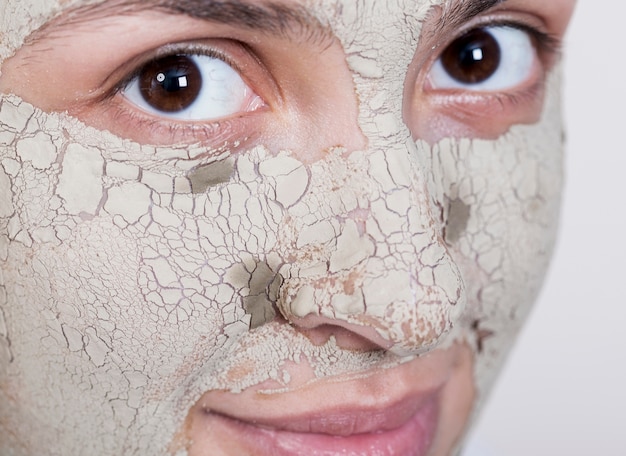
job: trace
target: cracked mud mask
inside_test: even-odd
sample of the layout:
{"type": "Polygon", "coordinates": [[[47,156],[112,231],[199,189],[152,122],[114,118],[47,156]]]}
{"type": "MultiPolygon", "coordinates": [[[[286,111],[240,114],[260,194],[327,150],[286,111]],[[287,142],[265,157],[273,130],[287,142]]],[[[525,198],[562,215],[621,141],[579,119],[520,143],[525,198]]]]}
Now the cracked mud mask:
{"type": "Polygon", "coordinates": [[[542,1],[405,0],[155,1],[7,1],[0,24],[0,312],[0,454],[119,454],[258,455],[357,454],[439,456],[455,454],[535,298],[549,260],[557,224],[561,184],[562,138],[559,98],[558,46],[574,4],[571,0],[542,1]]]}

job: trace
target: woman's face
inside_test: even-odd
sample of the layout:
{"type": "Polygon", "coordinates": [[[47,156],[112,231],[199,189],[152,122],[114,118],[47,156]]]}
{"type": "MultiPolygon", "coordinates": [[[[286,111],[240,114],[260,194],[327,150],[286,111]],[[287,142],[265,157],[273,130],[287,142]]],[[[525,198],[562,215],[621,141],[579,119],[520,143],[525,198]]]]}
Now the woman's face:
{"type": "Polygon", "coordinates": [[[562,133],[559,108],[558,48],[575,0],[278,0],[274,1],[134,0],[85,1],[8,0],[2,26],[0,93],[0,429],[2,454],[74,454],[315,455],[349,454],[444,456],[454,453],[537,294],[551,253],[559,209],[562,133]]]}

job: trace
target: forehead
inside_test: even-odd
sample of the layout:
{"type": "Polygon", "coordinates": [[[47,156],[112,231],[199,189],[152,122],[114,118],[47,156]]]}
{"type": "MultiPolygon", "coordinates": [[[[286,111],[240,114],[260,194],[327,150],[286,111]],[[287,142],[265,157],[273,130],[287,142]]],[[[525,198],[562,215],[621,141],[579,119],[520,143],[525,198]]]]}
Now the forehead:
{"type": "Polygon", "coordinates": [[[109,15],[136,10],[147,10],[158,8],[174,11],[182,11],[191,15],[210,17],[210,13],[218,7],[240,13],[251,5],[260,10],[272,11],[280,21],[281,11],[286,16],[297,16],[299,20],[320,22],[335,32],[354,27],[367,28],[375,24],[371,19],[394,21],[400,26],[406,22],[402,19],[423,17],[434,4],[458,4],[468,6],[487,3],[494,4],[498,0],[389,0],[385,1],[375,0],[269,0],[261,2],[257,0],[220,0],[219,2],[208,0],[4,0],[4,12],[0,18],[0,62],[13,54],[24,42],[27,37],[53,19],[64,13],[73,15],[75,11],[95,6],[94,13],[109,15]]]}

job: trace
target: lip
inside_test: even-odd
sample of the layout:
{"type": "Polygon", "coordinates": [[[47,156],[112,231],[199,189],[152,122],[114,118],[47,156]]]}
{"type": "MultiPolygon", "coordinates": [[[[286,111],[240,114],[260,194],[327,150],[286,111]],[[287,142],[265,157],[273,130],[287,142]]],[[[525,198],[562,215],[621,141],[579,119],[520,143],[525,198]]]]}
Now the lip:
{"type": "Polygon", "coordinates": [[[472,350],[464,345],[456,344],[447,349],[436,350],[422,356],[392,365],[383,364],[342,375],[317,377],[308,362],[285,362],[282,367],[289,375],[289,387],[274,380],[266,380],[251,387],[236,391],[221,389],[206,390],[189,410],[181,435],[185,435],[186,449],[190,456],[431,456],[435,454],[451,454],[467,423],[474,399],[472,361],[472,350]]]}
{"type": "Polygon", "coordinates": [[[331,456],[335,455],[350,456],[364,455],[387,456],[426,456],[436,435],[439,412],[439,396],[437,392],[408,397],[390,406],[380,408],[373,405],[365,408],[337,407],[300,415],[257,419],[242,419],[217,413],[205,412],[212,428],[218,427],[227,434],[237,439],[249,452],[244,454],[283,456],[331,456]]]}

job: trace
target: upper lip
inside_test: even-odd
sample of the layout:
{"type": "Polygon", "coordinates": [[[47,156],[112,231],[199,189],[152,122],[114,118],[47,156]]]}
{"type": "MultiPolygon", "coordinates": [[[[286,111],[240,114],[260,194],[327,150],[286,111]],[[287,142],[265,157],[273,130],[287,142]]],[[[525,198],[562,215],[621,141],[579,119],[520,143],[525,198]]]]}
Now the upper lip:
{"type": "Polygon", "coordinates": [[[269,380],[238,392],[232,392],[226,389],[207,391],[196,403],[194,410],[202,415],[231,420],[239,424],[273,431],[334,436],[346,436],[382,433],[399,429],[423,412],[430,416],[429,410],[438,410],[441,398],[455,369],[459,355],[456,351],[436,351],[422,357],[390,366],[383,365],[358,373],[352,373],[342,376],[315,378],[314,373],[307,363],[284,365],[290,374],[290,387],[285,389],[282,384],[269,380]]]}
{"type": "Polygon", "coordinates": [[[400,403],[385,408],[364,409],[344,408],[338,408],[307,414],[282,418],[263,419],[255,420],[249,423],[260,427],[289,432],[323,434],[343,436],[376,432],[382,432],[398,428],[411,419],[424,404],[423,400],[412,400],[400,403]]]}
{"type": "Polygon", "coordinates": [[[320,434],[343,436],[390,431],[399,428],[409,421],[416,413],[436,399],[437,390],[414,394],[409,394],[390,404],[376,404],[375,398],[370,404],[364,406],[341,404],[330,404],[326,400],[318,409],[309,412],[268,417],[248,416],[244,418],[213,411],[212,414],[262,428],[286,432],[320,434]]]}

